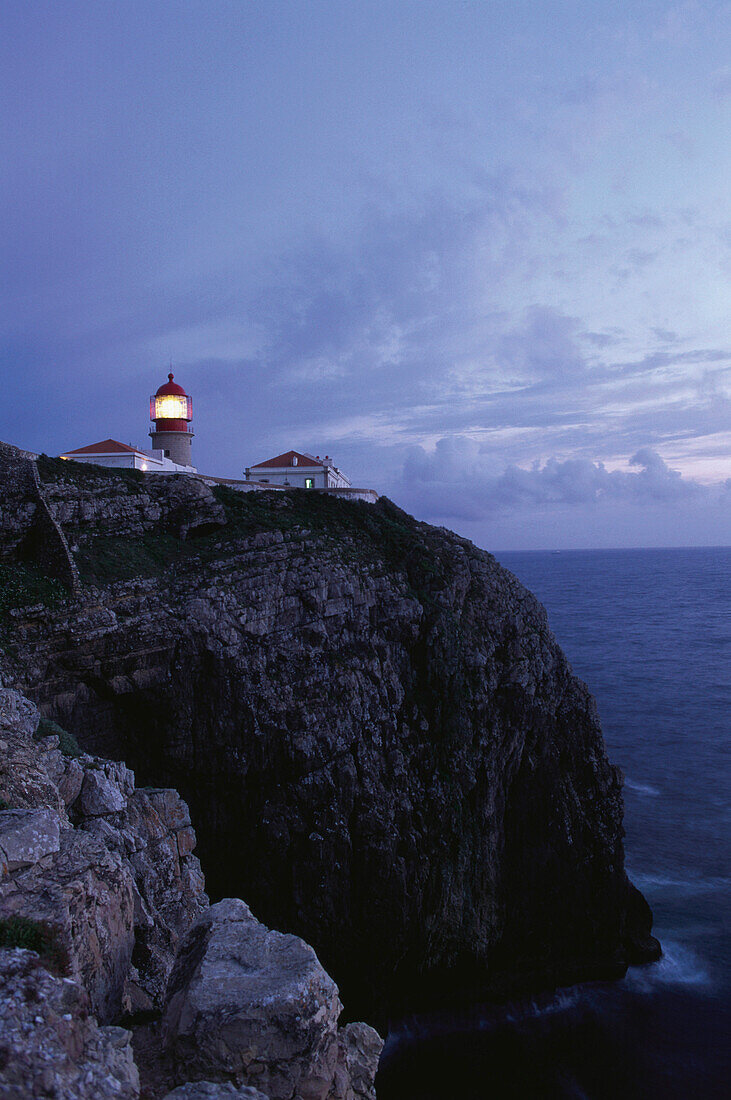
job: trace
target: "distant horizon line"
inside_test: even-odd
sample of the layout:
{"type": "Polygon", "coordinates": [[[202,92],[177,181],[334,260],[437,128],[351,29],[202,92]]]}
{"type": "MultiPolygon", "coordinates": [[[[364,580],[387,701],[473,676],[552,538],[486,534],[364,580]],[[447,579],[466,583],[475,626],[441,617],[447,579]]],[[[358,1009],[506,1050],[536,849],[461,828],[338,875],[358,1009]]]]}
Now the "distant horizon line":
{"type": "Polygon", "coordinates": [[[545,554],[623,552],[657,550],[673,551],[678,550],[731,550],[731,544],[716,544],[710,545],[699,544],[695,545],[677,545],[596,547],[566,548],[514,549],[491,550],[487,551],[495,556],[499,554],[545,554]]]}

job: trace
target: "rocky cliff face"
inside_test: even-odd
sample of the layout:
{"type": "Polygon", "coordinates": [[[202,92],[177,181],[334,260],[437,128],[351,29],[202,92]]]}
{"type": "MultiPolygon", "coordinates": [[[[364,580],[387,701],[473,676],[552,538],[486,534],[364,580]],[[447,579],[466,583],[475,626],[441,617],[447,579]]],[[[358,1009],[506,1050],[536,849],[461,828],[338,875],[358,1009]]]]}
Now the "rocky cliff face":
{"type": "Polygon", "coordinates": [[[420,524],[385,501],[373,506],[298,493],[283,494],[212,492],[190,479],[138,481],[61,471],[51,463],[41,469],[45,501],[72,548],[84,583],[79,597],[7,611],[2,664],[6,684],[21,687],[89,749],[127,761],[142,782],[175,786],[189,802],[210,893],[242,895],[266,924],[305,937],[338,983],[349,1012],[382,1016],[453,988],[499,994],[577,978],[615,975],[657,952],[646,905],[628,883],[623,868],[621,779],[607,760],[593,700],[573,675],[536,600],[490,556],[450,532],[420,524]]]}
{"type": "Polygon", "coordinates": [[[251,1100],[375,1100],[374,1079],[383,1042],[374,1030],[364,1023],[337,1028],[341,1007],[337,988],[307,943],[263,927],[243,902],[234,898],[208,908],[187,807],[174,790],[139,788],[126,765],[81,753],[64,731],[51,732],[33,704],[14,690],[0,692],[0,1100],[34,1100],[41,1095],[66,1100],[131,1100],[157,1100],[177,1085],[174,1096],[209,1097],[237,1096],[251,1100]],[[134,1052],[129,1031],[114,1024],[120,1019],[135,1027],[134,1052]]]}

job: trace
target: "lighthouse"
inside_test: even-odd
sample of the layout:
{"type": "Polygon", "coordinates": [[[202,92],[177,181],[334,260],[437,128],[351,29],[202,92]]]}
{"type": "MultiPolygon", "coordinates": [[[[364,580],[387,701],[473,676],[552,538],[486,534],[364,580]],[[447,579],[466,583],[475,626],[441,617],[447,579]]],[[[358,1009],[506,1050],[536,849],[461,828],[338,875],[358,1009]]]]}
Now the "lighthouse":
{"type": "Polygon", "coordinates": [[[153,450],[162,450],[165,458],[178,465],[188,467],[192,467],[192,439],[194,434],[191,426],[192,416],[192,399],[179,384],[175,383],[173,373],[169,373],[167,382],[159,387],[156,393],[150,399],[150,418],[154,425],[150,432],[153,450]]]}

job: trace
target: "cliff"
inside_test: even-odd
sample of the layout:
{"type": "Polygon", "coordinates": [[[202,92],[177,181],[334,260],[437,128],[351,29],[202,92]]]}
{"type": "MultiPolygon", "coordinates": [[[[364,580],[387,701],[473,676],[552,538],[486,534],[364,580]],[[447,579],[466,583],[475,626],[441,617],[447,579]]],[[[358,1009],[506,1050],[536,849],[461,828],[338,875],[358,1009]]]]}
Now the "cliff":
{"type": "MultiPolygon", "coordinates": [[[[264,923],[305,938],[338,983],[349,1013],[379,1019],[451,991],[496,996],[585,978],[619,976],[629,963],[658,956],[648,907],[627,881],[623,866],[621,777],[607,760],[595,707],[587,688],[573,676],[538,603],[493,557],[452,533],[416,521],[385,500],[373,506],[300,492],[239,494],[186,478],[133,477],[42,459],[39,466],[43,503],[66,539],[82,580],[78,593],[38,588],[38,565],[30,562],[4,606],[2,673],[4,685],[22,689],[90,751],[127,762],[144,784],[175,786],[188,803],[211,896],[243,896],[264,923]]],[[[3,568],[13,577],[12,546],[3,568]]]]}
{"type": "Polygon", "coordinates": [[[187,806],[173,789],[139,788],[127,766],[82,753],[68,733],[39,718],[36,706],[17,692],[0,689],[0,1100],[34,1100],[42,1095],[63,1100],[137,1100],[156,1100],[174,1086],[173,1098],[192,1100],[374,1100],[374,1080],[383,1041],[366,1023],[337,1026],[341,1010],[338,990],[307,943],[264,927],[239,898],[208,907],[187,806]],[[135,1034],[115,1024],[120,1019],[133,1028],[135,1034]]]}

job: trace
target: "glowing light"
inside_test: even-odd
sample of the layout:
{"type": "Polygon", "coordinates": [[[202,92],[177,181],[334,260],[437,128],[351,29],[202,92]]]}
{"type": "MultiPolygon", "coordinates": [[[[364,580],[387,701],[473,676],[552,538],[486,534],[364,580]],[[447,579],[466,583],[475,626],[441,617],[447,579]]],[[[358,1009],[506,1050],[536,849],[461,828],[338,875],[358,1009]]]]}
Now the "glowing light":
{"type": "Polygon", "coordinates": [[[154,419],[188,419],[188,404],[186,395],[168,395],[155,396],[155,412],[154,419]]]}
{"type": "Polygon", "coordinates": [[[141,465],[141,469],[144,471],[146,471],[148,467],[147,468],[147,463],[144,463],[144,461],[141,465]]]}

